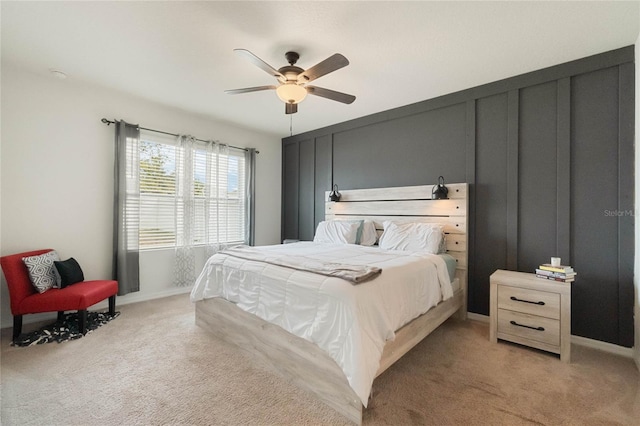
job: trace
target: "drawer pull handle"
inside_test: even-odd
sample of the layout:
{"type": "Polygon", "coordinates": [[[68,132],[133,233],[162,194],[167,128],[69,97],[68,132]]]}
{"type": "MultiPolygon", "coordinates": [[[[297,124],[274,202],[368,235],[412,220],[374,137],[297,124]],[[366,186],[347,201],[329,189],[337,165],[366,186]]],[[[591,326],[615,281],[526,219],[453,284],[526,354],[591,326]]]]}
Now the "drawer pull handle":
{"type": "Polygon", "coordinates": [[[545,302],[541,301],[536,302],[532,301],[524,300],[525,299],[520,299],[514,296],[511,296],[510,298],[511,300],[521,302],[533,304],[543,306],[545,305],[545,302]]]}
{"type": "Polygon", "coordinates": [[[519,324],[515,321],[511,320],[510,323],[510,324],[521,327],[532,329],[538,331],[545,331],[544,327],[535,327],[519,324]]]}

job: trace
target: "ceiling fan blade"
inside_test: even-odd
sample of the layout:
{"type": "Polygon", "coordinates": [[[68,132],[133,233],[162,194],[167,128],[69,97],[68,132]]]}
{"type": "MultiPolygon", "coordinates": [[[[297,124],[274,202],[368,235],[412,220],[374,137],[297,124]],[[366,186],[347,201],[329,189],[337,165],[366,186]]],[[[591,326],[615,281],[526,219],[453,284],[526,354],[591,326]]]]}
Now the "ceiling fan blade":
{"type": "Polygon", "coordinates": [[[350,104],[355,101],[356,97],[355,96],[335,91],[328,89],[315,86],[306,86],[307,91],[309,94],[322,97],[347,104],[350,104]]]}
{"type": "Polygon", "coordinates": [[[245,58],[255,65],[261,69],[279,80],[283,82],[287,79],[278,71],[251,52],[245,49],[234,49],[235,53],[245,58]]]}
{"type": "Polygon", "coordinates": [[[337,53],[310,68],[298,75],[297,80],[300,83],[306,83],[314,80],[329,73],[344,67],[350,63],[342,54],[337,53]]]}
{"type": "Polygon", "coordinates": [[[285,114],[292,114],[297,112],[298,108],[297,109],[297,104],[293,104],[287,103],[285,105],[285,114]]]}
{"type": "Polygon", "coordinates": [[[246,88],[238,89],[225,90],[225,93],[230,94],[239,94],[258,91],[268,90],[272,90],[276,89],[276,86],[271,85],[269,86],[262,86],[246,88]]]}

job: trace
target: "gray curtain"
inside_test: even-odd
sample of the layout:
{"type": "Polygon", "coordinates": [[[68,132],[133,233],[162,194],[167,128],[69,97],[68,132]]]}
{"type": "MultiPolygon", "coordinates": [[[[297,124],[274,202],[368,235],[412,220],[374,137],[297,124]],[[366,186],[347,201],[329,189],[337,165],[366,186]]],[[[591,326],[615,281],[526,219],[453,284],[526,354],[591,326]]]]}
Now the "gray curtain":
{"type": "Polygon", "coordinates": [[[117,280],[119,289],[118,296],[139,291],[139,208],[140,204],[139,183],[139,147],[140,133],[138,125],[132,125],[122,121],[115,121],[114,199],[113,238],[113,279],[117,280]]]}
{"type": "Polygon", "coordinates": [[[255,177],[256,157],[257,151],[253,148],[247,148],[245,156],[245,168],[247,176],[245,180],[247,187],[245,192],[246,194],[246,200],[245,233],[246,231],[245,241],[248,245],[253,246],[255,245],[255,177]]]}

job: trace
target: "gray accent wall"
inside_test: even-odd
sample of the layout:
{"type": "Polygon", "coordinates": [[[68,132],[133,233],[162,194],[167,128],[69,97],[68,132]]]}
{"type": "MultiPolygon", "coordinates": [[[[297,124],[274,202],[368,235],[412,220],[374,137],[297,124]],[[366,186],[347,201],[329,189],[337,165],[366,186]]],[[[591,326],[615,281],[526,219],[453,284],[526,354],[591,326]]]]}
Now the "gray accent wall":
{"type": "Polygon", "coordinates": [[[323,219],[324,193],[337,183],[340,189],[387,187],[435,183],[440,174],[449,182],[470,183],[469,282],[468,311],[489,315],[489,275],[498,268],[530,272],[553,256],[559,256],[579,272],[572,289],[572,334],[628,347],[633,347],[634,175],[634,47],[631,46],[443,96],[283,139],[283,239],[312,240],[317,223],[323,219]]]}

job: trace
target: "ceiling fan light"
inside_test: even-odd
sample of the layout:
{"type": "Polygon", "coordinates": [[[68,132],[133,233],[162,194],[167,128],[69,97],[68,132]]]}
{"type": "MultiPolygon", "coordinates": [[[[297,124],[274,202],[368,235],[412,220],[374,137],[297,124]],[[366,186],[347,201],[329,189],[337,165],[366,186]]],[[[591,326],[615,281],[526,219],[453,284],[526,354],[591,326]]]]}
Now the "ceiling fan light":
{"type": "Polygon", "coordinates": [[[285,83],[277,87],[276,92],[278,96],[283,102],[292,104],[296,104],[302,101],[307,96],[307,91],[304,87],[299,85],[295,83],[285,83]]]}

